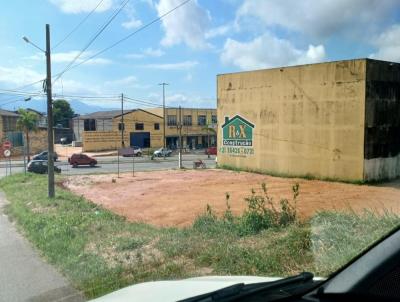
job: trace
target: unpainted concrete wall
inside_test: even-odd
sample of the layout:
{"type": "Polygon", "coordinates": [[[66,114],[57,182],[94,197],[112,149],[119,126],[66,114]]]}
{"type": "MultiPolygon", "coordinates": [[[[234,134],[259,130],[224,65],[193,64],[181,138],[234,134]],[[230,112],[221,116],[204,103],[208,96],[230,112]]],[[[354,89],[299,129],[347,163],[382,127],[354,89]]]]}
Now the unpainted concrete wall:
{"type": "Polygon", "coordinates": [[[400,176],[400,76],[400,64],[373,60],[367,60],[367,65],[366,72],[367,78],[366,82],[365,139],[365,145],[364,156],[365,160],[364,167],[364,179],[369,180],[388,179],[400,176]]]}
{"type": "MultiPolygon", "coordinates": [[[[290,175],[311,175],[315,177],[348,180],[363,180],[364,154],[364,127],[365,73],[366,65],[365,60],[352,60],[299,66],[221,75],[217,77],[218,109],[218,120],[223,121],[226,116],[230,118],[238,114],[255,125],[253,136],[254,155],[236,156],[218,153],[218,164],[233,166],[239,168],[290,175]]],[[[222,143],[222,132],[219,126],[218,133],[218,145],[222,143]]]]}

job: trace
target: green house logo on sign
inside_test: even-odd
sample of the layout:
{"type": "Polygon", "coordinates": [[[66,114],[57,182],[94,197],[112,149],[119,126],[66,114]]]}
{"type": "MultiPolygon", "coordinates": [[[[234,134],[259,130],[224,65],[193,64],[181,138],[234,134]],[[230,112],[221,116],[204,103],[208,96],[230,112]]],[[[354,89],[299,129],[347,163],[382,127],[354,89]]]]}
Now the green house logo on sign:
{"type": "Polygon", "coordinates": [[[237,115],[230,119],[229,117],[225,117],[225,122],[222,126],[223,136],[223,141],[222,145],[225,146],[249,147],[253,147],[253,130],[255,126],[251,123],[242,117],[237,115]]]}

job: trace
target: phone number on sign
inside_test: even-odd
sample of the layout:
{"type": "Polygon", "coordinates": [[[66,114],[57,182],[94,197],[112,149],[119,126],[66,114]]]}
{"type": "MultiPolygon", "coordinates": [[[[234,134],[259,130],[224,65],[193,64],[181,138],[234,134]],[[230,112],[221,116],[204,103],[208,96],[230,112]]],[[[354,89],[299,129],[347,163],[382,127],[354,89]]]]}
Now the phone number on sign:
{"type": "Polygon", "coordinates": [[[240,155],[254,155],[254,148],[236,147],[221,147],[219,150],[219,152],[223,154],[240,155]]]}

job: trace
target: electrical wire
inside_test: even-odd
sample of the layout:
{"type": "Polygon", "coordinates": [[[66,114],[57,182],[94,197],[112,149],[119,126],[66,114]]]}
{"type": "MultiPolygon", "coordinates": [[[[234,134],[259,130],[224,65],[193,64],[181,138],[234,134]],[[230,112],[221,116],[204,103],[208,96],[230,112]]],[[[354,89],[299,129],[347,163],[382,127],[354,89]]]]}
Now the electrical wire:
{"type": "Polygon", "coordinates": [[[46,80],[45,78],[40,80],[21,86],[11,89],[8,90],[19,90],[32,86],[41,82],[45,81],[46,80]]]}
{"type": "Polygon", "coordinates": [[[137,30],[126,36],[100,51],[89,57],[76,64],[71,66],[68,70],[64,71],[64,73],[85,63],[90,60],[107,51],[128,39],[143,30],[155,23],[161,20],[165,17],[170,14],[174,11],[191,1],[192,0],[186,0],[182,2],[182,3],[170,10],[158,17],[154,19],[150,22],[137,29],[137,30]]]}
{"type": "MultiPolygon", "coordinates": [[[[4,106],[10,104],[22,101],[26,101],[25,99],[23,100],[19,99],[15,99],[15,100],[4,103],[1,103],[0,106],[4,106]]],[[[30,98],[38,96],[43,93],[40,93],[42,92],[35,94],[28,95],[30,96],[30,98]]]]}
{"type": "Polygon", "coordinates": [[[84,47],[74,58],[64,69],[64,70],[57,74],[56,79],[55,77],[54,83],[66,72],[70,69],[70,68],[79,58],[83,53],[83,52],[87,50],[90,46],[99,36],[111,23],[117,16],[127,4],[130,0],[125,0],[121,5],[114,13],[110,18],[97,32],[89,41],[84,47]]]}
{"type": "Polygon", "coordinates": [[[56,49],[56,48],[69,38],[88,18],[93,14],[102,3],[105,0],[100,0],[96,6],[95,5],[94,9],[89,12],[74,28],[61,40],[52,47],[52,50],[56,49]]]}
{"type": "MultiPolygon", "coordinates": [[[[139,103],[146,104],[153,106],[159,107],[163,107],[163,105],[161,104],[155,103],[151,101],[148,101],[136,99],[126,96],[124,96],[124,99],[127,99],[133,102],[139,103]]],[[[171,107],[165,106],[166,108],[170,108],[171,107]]]]}

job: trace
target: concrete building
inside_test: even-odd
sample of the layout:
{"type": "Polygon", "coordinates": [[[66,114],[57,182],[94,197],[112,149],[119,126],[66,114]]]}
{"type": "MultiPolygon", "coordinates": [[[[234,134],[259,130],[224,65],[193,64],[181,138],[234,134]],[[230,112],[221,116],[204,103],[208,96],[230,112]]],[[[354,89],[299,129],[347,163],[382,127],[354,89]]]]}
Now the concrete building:
{"type": "MultiPolygon", "coordinates": [[[[166,145],[171,148],[177,148],[179,145],[178,140],[179,134],[178,125],[182,122],[182,139],[184,148],[196,148],[205,147],[209,145],[216,145],[216,137],[214,129],[216,129],[216,109],[193,109],[181,108],[182,121],[180,121],[179,108],[166,108],[167,119],[165,123],[166,145]]],[[[80,116],[73,118],[74,141],[82,141],[83,151],[95,151],[116,149],[122,146],[122,119],[121,110],[115,110],[111,111],[103,111],[80,116]]],[[[164,121],[162,108],[151,108],[145,110],[141,109],[129,110],[125,111],[123,116],[124,132],[123,140],[126,146],[138,146],[142,148],[157,148],[163,146],[163,125],[164,121]]]]}
{"type": "MultiPolygon", "coordinates": [[[[20,131],[17,127],[17,122],[19,114],[15,112],[4,110],[0,110],[0,144],[6,140],[10,141],[12,144],[12,155],[19,155],[23,154],[24,143],[25,143],[24,133],[20,131]]],[[[30,149],[32,154],[47,149],[47,129],[39,126],[41,125],[39,123],[37,130],[30,133],[30,149]]],[[[3,156],[1,152],[0,157],[3,156]]]]}
{"type": "Polygon", "coordinates": [[[105,111],[84,115],[73,118],[74,139],[82,142],[83,151],[90,151],[113,150],[122,146],[122,140],[126,146],[138,146],[142,148],[158,147],[162,145],[162,140],[163,134],[161,125],[163,120],[162,117],[150,112],[140,109],[124,111],[122,124],[122,117],[121,110],[105,111]],[[122,128],[124,130],[122,137],[122,128]]]}
{"type": "MultiPolygon", "coordinates": [[[[179,108],[173,108],[169,107],[165,109],[166,113],[166,145],[171,148],[175,148],[179,146],[179,132],[178,125],[182,123],[182,147],[190,149],[204,148],[208,146],[216,146],[217,114],[216,109],[188,108],[181,108],[181,114],[182,122],[180,119],[179,108]]],[[[146,109],[163,117],[163,109],[161,108],[146,109]]]]}
{"type": "Polygon", "coordinates": [[[297,176],[311,175],[315,177],[345,180],[371,180],[400,177],[400,64],[368,59],[358,59],[324,63],[218,75],[217,80],[217,94],[218,120],[224,121],[218,129],[219,140],[218,163],[243,169],[297,176]]]}

